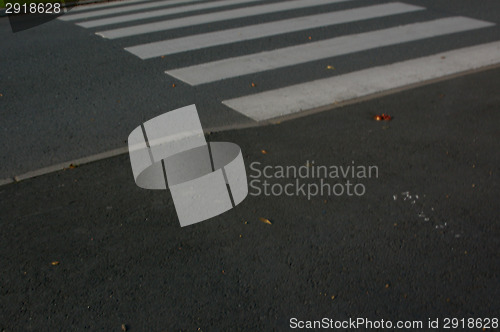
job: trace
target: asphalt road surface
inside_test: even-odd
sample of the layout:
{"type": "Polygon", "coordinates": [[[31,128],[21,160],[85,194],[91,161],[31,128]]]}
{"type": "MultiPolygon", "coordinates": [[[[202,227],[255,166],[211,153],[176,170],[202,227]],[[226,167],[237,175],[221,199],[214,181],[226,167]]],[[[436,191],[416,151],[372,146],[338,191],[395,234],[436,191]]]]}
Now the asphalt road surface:
{"type": "MultiPolygon", "coordinates": [[[[499,41],[500,6],[497,1],[482,1],[480,5],[465,1],[410,1],[342,1],[334,0],[253,2],[225,0],[215,8],[214,2],[188,2],[172,5],[172,1],[159,2],[158,7],[142,9],[144,2],[101,8],[104,4],[82,6],[83,10],[73,9],[59,19],[22,32],[12,33],[6,17],[0,19],[0,28],[2,57],[0,98],[1,122],[0,139],[3,143],[3,152],[0,156],[0,179],[10,178],[48,166],[124,147],[129,133],[140,123],[165,112],[190,104],[197,104],[204,129],[252,124],[282,114],[279,108],[285,98],[274,93],[276,89],[305,84],[306,88],[298,87],[302,93],[284,91],[286,96],[295,95],[299,100],[290,100],[287,110],[312,108],[331,104],[346,97],[343,91],[335,93],[331,88],[344,84],[349,78],[336,82],[326,82],[307,90],[312,82],[410,60],[422,61],[402,66],[418,73],[425,67],[437,77],[447,75],[427,65],[425,57],[459,49],[499,41]],[[226,76],[193,86],[164,72],[204,64],[213,69],[212,61],[238,59],[224,68],[215,68],[216,73],[235,73],[236,77],[226,76]],[[254,97],[249,103],[261,100],[272,103],[261,106],[270,112],[259,117],[251,112],[251,108],[234,103],[229,107],[222,103],[242,97],[254,97]],[[272,55],[271,59],[260,59],[262,52],[302,46],[305,50],[292,49],[272,55]],[[248,56],[258,63],[270,63],[264,70],[249,65],[241,56],[248,56]],[[170,51],[150,52],[158,46],[147,44],[167,41],[170,51]],[[144,45],[134,52],[153,58],[143,59],[123,49],[144,45]],[[148,23],[167,22],[167,30],[151,28],[148,23]],[[113,35],[108,32],[127,28],[128,36],[113,35]],[[270,99],[261,99],[261,92],[271,92],[270,99]],[[155,16],[150,18],[131,18],[130,15],[155,16]],[[76,24],[94,24],[89,29],[76,24]],[[314,43],[329,41],[328,45],[314,43]],[[237,69],[247,69],[240,74],[237,69]]],[[[396,87],[414,82],[412,73],[387,79],[396,87]]],[[[211,73],[196,68],[175,75],[188,74],[206,77],[211,73]]],[[[470,62],[462,70],[480,65],[475,53],[464,58],[470,62]]],[[[388,76],[380,73],[364,73],[362,77],[388,76]]],[[[355,97],[364,93],[350,87],[355,97]]],[[[426,75],[415,79],[416,83],[426,79],[426,75]]],[[[374,92],[390,87],[375,87],[374,92]]],[[[392,74],[402,71],[391,69],[392,74]]]]}
{"type": "MultiPolygon", "coordinates": [[[[412,90],[271,126],[211,134],[209,140],[234,142],[241,146],[249,175],[257,175],[248,165],[258,161],[263,166],[290,165],[301,166],[313,161],[318,165],[376,165],[380,169],[378,178],[358,180],[366,186],[366,193],[361,197],[335,196],[248,196],[245,201],[227,213],[195,225],[180,228],[169,192],[142,190],[134,184],[127,154],[1,187],[0,200],[2,227],[0,318],[1,330],[120,330],[122,323],[131,331],[255,331],[288,330],[291,317],[303,320],[358,318],[423,321],[439,318],[442,329],[445,318],[493,318],[499,316],[499,225],[498,221],[499,173],[499,96],[495,92],[500,82],[500,70],[493,70],[412,90]],[[395,116],[390,123],[373,121],[372,114],[381,110],[395,116]],[[260,221],[261,216],[272,221],[272,226],[260,221]],[[458,91],[468,92],[453,96],[458,91]]],[[[271,183],[286,184],[294,179],[270,179],[271,183]]]]}
{"type": "MultiPolygon", "coordinates": [[[[42,26],[12,34],[6,18],[0,18],[2,65],[0,69],[1,158],[0,179],[5,178],[0,187],[0,331],[104,330],[109,331],[286,331],[295,323],[331,318],[333,324],[359,318],[385,323],[386,330],[396,330],[399,321],[419,330],[429,330],[429,318],[443,330],[448,319],[457,318],[458,330],[470,329],[469,318],[478,327],[497,327],[500,312],[500,226],[498,218],[500,147],[500,74],[498,52],[500,5],[492,0],[473,5],[467,1],[405,1],[398,5],[388,1],[348,1],[269,12],[268,2],[234,3],[219,8],[214,2],[177,3],[140,1],[84,6],[42,26]],[[249,180],[255,180],[246,199],[232,211],[181,229],[169,191],[144,190],[135,185],[127,153],[17,182],[11,178],[29,171],[126,146],[127,135],[141,123],[157,115],[196,102],[204,129],[225,128],[206,135],[208,141],[231,141],[241,147],[249,180]],[[299,189],[291,195],[256,194],[265,179],[277,189],[290,184],[320,185],[322,178],[266,178],[258,175],[256,169],[292,166],[310,169],[312,164],[331,166],[377,166],[378,174],[369,178],[322,179],[332,185],[350,180],[365,189],[361,195],[315,194],[308,198],[299,189]],[[320,26],[265,37],[261,25],[293,18],[297,24],[280,23],[283,30],[319,22],[320,26]],[[346,10],[356,10],[375,5],[384,7],[329,17],[347,21],[326,27],[319,16],[346,10]],[[391,114],[392,121],[374,121],[375,114],[391,114]],[[240,7],[258,14],[237,19],[240,7]],[[206,46],[231,38],[237,38],[229,44],[206,46]],[[317,42],[309,53],[299,46],[317,42]],[[189,6],[216,6],[187,12],[189,6]],[[191,49],[195,39],[203,48],[191,49]]],[[[299,6],[297,1],[275,2],[277,6],[299,6]]]]}

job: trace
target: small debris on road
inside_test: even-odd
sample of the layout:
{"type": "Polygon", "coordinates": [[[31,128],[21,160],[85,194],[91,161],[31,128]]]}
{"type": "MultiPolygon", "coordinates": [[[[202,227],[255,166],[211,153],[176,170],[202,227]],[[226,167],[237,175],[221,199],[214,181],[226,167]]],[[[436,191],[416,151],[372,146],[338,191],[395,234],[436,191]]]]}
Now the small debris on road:
{"type": "Polygon", "coordinates": [[[391,116],[387,114],[382,113],[381,115],[377,115],[373,118],[377,121],[388,121],[392,120],[392,116],[391,116]]]}
{"type": "Polygon", "coordinates": [[[272,223],[269,219],[261,217],[260,219],[259,217],[259,220],[267,224],[272,225],[272,223]]]}

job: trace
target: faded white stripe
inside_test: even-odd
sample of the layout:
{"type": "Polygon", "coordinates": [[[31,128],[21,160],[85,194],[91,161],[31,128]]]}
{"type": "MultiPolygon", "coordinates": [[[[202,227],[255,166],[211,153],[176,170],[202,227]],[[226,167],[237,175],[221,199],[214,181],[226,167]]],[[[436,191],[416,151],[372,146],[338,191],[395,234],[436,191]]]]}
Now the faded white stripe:
{"type": "Polygon", "coordinates": [[[116,1],[105,3],[99,2],[90,4],[80,5],[77,6],[71,9],[71,13],[79,13],[85,11],[99,10],[103,8],[131,5],[130,4],[145,2],[150,0],[123,0],[121,1],[116,1]]]}
{"type": "Polygon", "coordinates": [[[186,7],[181,7],[164,9],[133,14],[95,20],[78,23],[78,25],[87,28],[95,27],[126,22],[130,22],[138,20],[164,16],[181,13],[188,13],[200,10],[215,8],[240,4],[248,4],[261,1],[262,0],[250,0],[246,1],[238,0],[224,0],[220,1],[199,4],[186,7]]]}
{"type": "Polygon", "coordinates": [[[298,112],[349,100],[405,86],[491,65],[500,64],[500,42],[494,42],[450,51],[434,55],[359,71],[334,77],[291,86],[265,92],[224,101],[223,104],[257,121],[261,121],[298,112]]]}
{"type": "Polygon", "coordinates": [[[173,29],[228,20],[239,18],[290,10],[317,6],[346,1],[351,0],[293,0],[263,5],[206,14],[197,15],[189,17],[138,25],[129,27],[105,31],[95,33],[105,38],[113,39],[173,29]]]}
{"type": "Polygon", "coordinates": [[[152,2],[150,1],[136,5],[126,6],[115,8],[105,9],[82,13],[76,13],[74,15],[72,10],[69,13],[58,18],[64,21],[72,21],[76,20],[92,18],[101,16],[110,15],[129,12],[146,9],[161,7],[177,5],[187,4],[200,1],[201,0],[165,0],[161,1],[156,1],[152,2]]]}
{"type": "Polygon", "coordinates": [[[258,72],[280,68],[332,57],[390,45],[398,44],[432,37],[491,26],[495,24],[463,17],[453,17],[426,22],[418,23],[353,35],[344,36],[297,46],[282,48],[277,50],[248,55],[167,71],[166,73],[191,85],[197,85],[258,72]]]}
{"type": "Polygon", "coordinates": [[[157,56],[173,54],[181,52],[253,39],[319,27],[332,25],[403,13],[419,10],[423,10],[425,8],[399,3],[392,3],[390,4],[378,5],[309,16],[244,27],[174,39],[140,45],[124,48],[128,51],[142,59],[147,59],[157,56]]]}

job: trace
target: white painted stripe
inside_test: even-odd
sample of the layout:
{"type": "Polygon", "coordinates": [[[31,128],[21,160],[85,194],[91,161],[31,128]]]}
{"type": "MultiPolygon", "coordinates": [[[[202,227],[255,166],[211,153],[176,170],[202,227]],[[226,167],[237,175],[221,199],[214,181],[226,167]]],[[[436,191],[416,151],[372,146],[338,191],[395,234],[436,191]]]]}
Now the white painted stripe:
{"type": "Polygon", "coordinates": [[[385,91],[447,76],[491,65],[500,64],[500,41],[450,51],[439,54],[368,69],[334,77],[291,86],[243,97],[223,101],[224,104],[256,121],[261,121],[298,112],[354,99],[385,91]]]}
{"type": "Polygon", "coordinates": [[[104,31],[95,33],[105,38],[113,39],[167,30],[184,27],[216,22],[240,18],[289,10],[311,7],[346,1],[350,0],[289,0],[281,2],[263,5],[224,11],[213,13],[197,15],[189,17],[163,21],[104,31]]]}
{"type": "Polygon", "coordinates": [[[380,47],[402,43],[448,34],[491,26],[495,24],[463,17],[453,17],[426,22],[418,23],[353,35],[345,36],[297,46],[283,48],[276,50],[226,59],[168,71],[166,73],[193,86],[239,76],[308,62],[380,47]]]}
{"type": "Polygon", "coordinates": [[[113,8],[93,11],[89,12],[81,13],[76,13],[74,15],[72,10],[67,14],[58,18],[64,21],[72,21],[108,15],[123,13],[140,10],[161,7],[187,4],[200,1],[201,0],[163,0],[161,1],[153,1],[155,2],[148,1],[148,2],[135,5],[125,6],[117,8],[113,8]]]}
{"type": "Polygon", "coordinates": [[[0,186],[6,185],[14,182],[14,179],[10,178],[5,178],[7,179],[1,179],[0,182],[0,186]]]}
{"type": "Polygon", "coordinates": [[[124,6],[136,3],[144,2],[150,0],[124,0],[120,1],[114,1],[106,3],[98,2],[93,3],[89,4],[84,4],[73,7],[70,12],[73,13],[78,13],[86,11],[99,10],[103,8],[115,7],[120,6],[124,6]]]}
{"type": "Polygon", "coordinates": [[[124,48],[128,51],[142,59],[147,59],[157,56],[166,55],[208,47],[227,44],[241,41],[248,40],[319,27],[332,25],[397,14],[420,10],[425,8],[399,3],[392,3],[390,4],[378,5],[353,9],[284,20],[209,33],[151,43],[124,48]]]}
{"type": "Polygon", "coordinates": [[[123,147],[117,149],[111,150],[93,155],[65,162],[35,170],[16,176],[12,179],[17,182],[36,177],[51,173],[65,169],[69,168],[71,164],[77,166],[90,163],[96,161],[109,158],[128,153],[128,147],[123,147]]]}
{"type": "Polygon", "coordinates": [[[85,28],[89,28],[126,22],[130,22],[138,20],[170,15],[180,13],[187,13],[199,10],[215,8],[240,4],[247,4],[260,1],[262,0],[250,0],[246,1],[236,0],[223,0],[219,1],[204,3],[187,7],[181,7],[164,9],[133,14],[95,20],[78,23],[77,24],[85,28]]]}

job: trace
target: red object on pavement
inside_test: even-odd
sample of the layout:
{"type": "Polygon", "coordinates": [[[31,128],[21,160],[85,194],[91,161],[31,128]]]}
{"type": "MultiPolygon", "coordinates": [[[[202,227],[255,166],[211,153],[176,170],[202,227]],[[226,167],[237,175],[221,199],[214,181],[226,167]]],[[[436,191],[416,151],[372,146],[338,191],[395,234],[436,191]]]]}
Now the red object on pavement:
{"type": "Polygon", "coordinates": [[[392,120],[392,117],[389,115],[382,113],[381,115],[377,115],[373,118],[377,121],[388,121],[392,120]]]}

